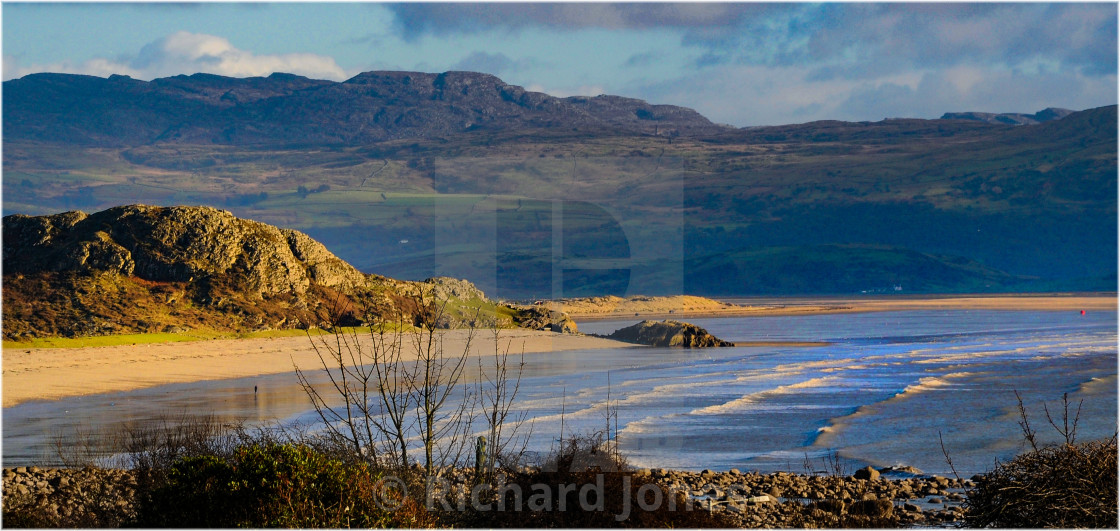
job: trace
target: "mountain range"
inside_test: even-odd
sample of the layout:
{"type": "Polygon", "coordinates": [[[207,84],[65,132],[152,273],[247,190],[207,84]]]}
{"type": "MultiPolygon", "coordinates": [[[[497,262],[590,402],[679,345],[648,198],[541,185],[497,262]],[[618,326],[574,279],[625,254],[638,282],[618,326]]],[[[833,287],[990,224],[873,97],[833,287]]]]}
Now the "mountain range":
{"type": "Polygon", "coordinates": [[[236,145],[359,145],[403,138],[428,137],[482,130],[518,130],[537,127],[580,128],[591,131],[605,129],[637,133],[674,134],[718,131],[722,129],[691,109],[666,105],[652,105],[640,100],[611,96],[557,98],[504,83],[493,75],[469,72],[424,73],[416,72],[366,72],[343,82],[315,80],[289,74],[274,74],[264,78],[230,78],[207,74],[181,75],[147,82],[117,75],[106,78],[73,75],[35,74],[4,83],[4,135],[11,138],[71,143],[84,146],[119,147],[158,143],[236,145]]]}
{"type": "Polygon", "coordinates": [[[67,210],[100,210],[124,204],[204,205],[307,234],[364,272],[415,280],[442,275],[469,279],[499,298],[685,293],[711,295],[906,292],[1116,290],[1117,252],[1117,106],[1075,111],[1051,108],[1033,114],[949,113],[937,120],[893,119],[874,122],[825,121],[777,126],[737,128],[720,125],[689,109],[615,96],[557,98],[505,83],[495,76],[475,73],[369,72],[340,83],[284,74],[242,79],[200,74],[147,81],[41,73],[3,83],[4,214],[50,214],[67,210]]]}

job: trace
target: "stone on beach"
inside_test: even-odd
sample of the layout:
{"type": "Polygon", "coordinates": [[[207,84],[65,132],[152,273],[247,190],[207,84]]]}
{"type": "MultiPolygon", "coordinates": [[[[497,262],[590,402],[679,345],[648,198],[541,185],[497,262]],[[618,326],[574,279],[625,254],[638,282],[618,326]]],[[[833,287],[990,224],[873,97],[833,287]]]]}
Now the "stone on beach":
{"type": "Polygon", "coordinates": [[[867,467],[860,469],[855,472],[853,477],[856,479],[871,480],[875,480],[879,479],[880,475],[879,471],[868,465],[867,467]]]}

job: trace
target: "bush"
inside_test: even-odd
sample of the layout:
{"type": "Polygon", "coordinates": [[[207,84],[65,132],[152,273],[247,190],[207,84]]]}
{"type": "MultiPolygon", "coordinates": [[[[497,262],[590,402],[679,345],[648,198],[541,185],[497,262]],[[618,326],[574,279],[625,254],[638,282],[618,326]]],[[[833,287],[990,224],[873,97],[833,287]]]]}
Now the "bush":
{"type": "Polygon", "coordinates": [[[460,523],[470,527],[514,528],[662,528],[666,527],[717,528],[734,527],[732,523],[721,516],[695,507],[684,493],[671,491],[651,481],[649,477],[636,475],[617,451],[604,442],[601,435],[570,437],[560,449],[547,458],[541,468],[514,473],[483,502],[491,504],[488,510],[468,510],[460,523]]]}
{"type": "Polygon", "coordinates": [[[170,468],[163,483],[155,488],[140,510],[139,523],[144,527],[396,527],[400,526],[421,527],[431,525],[431,520],[420,505],[397,493],[387,492],[379,482],[381,475],[364,463],[345,464],[301,444],[264,443],[239,446],[229,458],[215,456],[192,456],[179,459],[170,468]]]}
{"type": "Polygon", "coordinates": [[[1006,463],[998,464],[993,471],[979,479],[975,488],[967,495],[965,520],[970,526],[1032,528],[1048,527],[1067,528],[1116,528],[1118,524],[1117,457],[1117,440],[1115,436],[1109,440],[1084,443],[1069,443],[1030,451],[1006,463]]]}

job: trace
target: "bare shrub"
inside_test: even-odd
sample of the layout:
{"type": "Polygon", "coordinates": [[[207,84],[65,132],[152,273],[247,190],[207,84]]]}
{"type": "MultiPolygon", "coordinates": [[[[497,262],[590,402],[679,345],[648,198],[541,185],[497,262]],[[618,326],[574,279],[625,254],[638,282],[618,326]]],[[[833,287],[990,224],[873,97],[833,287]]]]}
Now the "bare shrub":
{"type": "Polygon", "coordinates": [[[482,508],[472,507],[460,515],[457,523],[466,527],[518,528],[679,528],[723,528],[736,526],[726,515],[697,508],[684,492],[674,491],[651,481],[649,476],[638,476],[609,441],[603,432],[586,435],[573,435],[562,441],[557,449],[545,458],[544,466],[528,468],[508,473],[508,481],[488,491],[482,508]]]}
{"type": "MultiPolygon", "coordinates": [[[[364,331],[333,324],[330,334],[307,334],[321,362],[318,368],[328,379],[328,386],[313,385],[305,368],[296,367],[297,377],[323,423],[326,437],[350,448],[352,454],[371,463],[407,471],[413,462],[419,462],[427,476],[439,475],[448,468],[465,465],[480,407],[486,439],[484,455],[489,456],[486,475],[492,477],[495,463],[516,461],[520,455],[510,441],[516,439],[520,417],[511,417],[511,407],[518,390],[524,363],[511,368],[508,349],[499,351],[500,331],[494,327],[495,355],[488,367],[479,359],[479,386],[463,385],[476,329],[466,328],[463,349],[452,352],[445,349],[444,338],[448,301],[435,301],[432,294],[422,291],[398,301],[398,307],[410,309],[395,316],[396,323],[384,321],[383,316],[369,315],[364,331]]],[[[332,313],[332,320],[345,314],[344,308],[332,313]]],[[[476,308],[474,317],[464,321],[478,323],[476,308]]]]}
{"type": "Polygon", "coordinates": [[[970,526],[1031,528],[1046,527],[1069,528],[1117,528],[1117,441],[1114,437],[1108,440],[1052,446],[1030,451],[996,467],[977,481],[976,487],[967,495],[965,520],[970,526]]]}
{"type": "Polygon", "coordinates": [[[979,478],[974,489],[967,493],[965,520],[970,526],[1035,528],[1042,527],[1073,528],[1116,528],[1118,523],[1117,458],[1117,438],[1115,434],[1110,439],[1081,443],[1075,442],[1081,406],[1080,402],[1071,419],[1068,395],[1063,395],[1062,419],[1054,419],[1046,407],[1047,421],[1065,440],[1059,445],[1039,446],[1021,398],[1016,391],[1020,416],[1019,424],[1031,450],[1005,463],[997,463],[993,470],[979,478]]]}

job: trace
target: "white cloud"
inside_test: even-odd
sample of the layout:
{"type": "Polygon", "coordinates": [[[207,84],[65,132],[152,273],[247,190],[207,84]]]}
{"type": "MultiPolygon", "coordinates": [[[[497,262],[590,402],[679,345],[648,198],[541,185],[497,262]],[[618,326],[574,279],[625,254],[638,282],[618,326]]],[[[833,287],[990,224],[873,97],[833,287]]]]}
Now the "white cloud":
{"type": "Polygon", "coordinates": [[[692,107],[712,121],[740,126],[797,123],[829,119],[854,121],[877,120],[894,117],[937,118],[946,112],[972,111],[1033,113],[1051,106],[1080,110],[1115,103],[1116,76],[1091,76],[1069,71],[1056,72],[1044,69],[1037,72],[1023,72],[1008,68],[987,70],[971,66],[917,70],[862,79],[812,77],[813,68],[789,66],[779,67],[736,65],[704,70],[702,75],[687,76],[657,83],[620,88],[618,93],[645,99],[653,103],[665,103],[692,107]]]}
{"type": "Polygon", "coordinates": [[[145,80],[181,74],[206,73],[235,77],[266,76],[275,72],[291,73],[319,79],[343,80],[351,76],[330,57],[311,53],[259,54],[236,48],[226,39],[218,36],[180,31],[144,46],[136,57],[117,60],[96,58],[80,63],[62,63],[9,66],[9,57],[5,56],[4,80],[38,72],[51,72],[93,75],[103,77],[113,74],[122,74],[145,80]]]}

